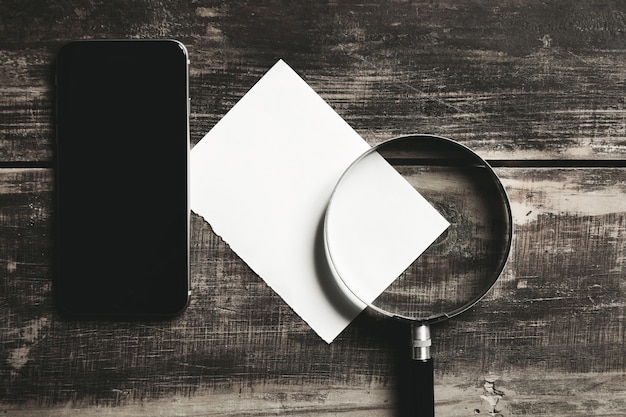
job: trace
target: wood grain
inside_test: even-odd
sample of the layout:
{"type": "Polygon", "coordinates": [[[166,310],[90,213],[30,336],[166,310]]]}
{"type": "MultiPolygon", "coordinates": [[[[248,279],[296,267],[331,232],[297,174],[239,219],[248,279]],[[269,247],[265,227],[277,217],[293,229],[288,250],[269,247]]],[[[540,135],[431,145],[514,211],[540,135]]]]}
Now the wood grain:
{"type": "Polygon", "coordinates": [[[626,74],[626,6],[620,1],[553,1],[540,3],[521,1],[413,1],[300,3],[275,0],[262,2],[138,1],[130,3],[120,0],[83,4],[68,0],[35,2],[3,0],[0,4],[0,93],[3,98],[0,114],[0,158],[5,161],[49,161],[53,155],[53,62],[57,49],[66,41],[77,38],[173,37],[185,42],[191,53],[192,141],[197,142],[279,57],[284,59],[361,134],[372,143],[405,133],[433,133],[451,137],[471,146],[487,158],[612,159],[625,157],[624,97],[626,74]]]}
{"type": "Polygon", "coordinates": [[[54,246],[54,55],[65,41],[81,38],[175,37],[187,45],[191,55],[192,143],[197,143],[279,57],[286,61],[371,144],[410,132],[442,134],[467,144],[485,158],[532,163],[530,168],[497,168],[513,202],[515,234],[511,259],[496,287],[474,310],[433,329],[438,416],[490,415],[496,407],[502,416],[626,416],[626,168],[554,168],[550,161],[623,162],[626,156],[626,3],[616,0],[401,1],[364,2],[357,0],[316,2],[191,0],[138,1],[0,0],[0,411],[11,416],[123,415],[318,416],[399,416],[412,392],[404,385],[407,328],[363,314],[328,346],[242,262],[199,216],[192,216],[192,301],[187,311],[175,320],[125,323],[68,321],[56,314],[51,284],[54,246]]]}
{"type": "MultiPolygon", "coordinates": [[[[123,415],[148,415],[159,412],[183,415],[333,415],[393,415],[401,397],[398,390],[408,335],[404,326],[363,315],[330,346],[322,341],[217,237],[200,217],[192,217],[192,274],[194,293],[191,304],[183,316],[171,321],[126,323],[69,321],[60,318],[55,311],[50,283],[52,256],[52,170],[2,170],[0,177],[0,267],[0,305],[4,306],[0,322],[0,409],[12,415],[54,415],[104,413],[123,415]]],[[[624,325],[626,306],[623,266],[626,224],[626,169],[503,169],[498,169],[513,202],[516,232],[512,257],[503,276],[489,296],[469,313],[434,328],[438,416],[470,415],[475,408],[486,412],[485,383],[496,377],[496,389],[505,393],[499,403],[504,415],[620,415],[626,405],[624,325]]]]}

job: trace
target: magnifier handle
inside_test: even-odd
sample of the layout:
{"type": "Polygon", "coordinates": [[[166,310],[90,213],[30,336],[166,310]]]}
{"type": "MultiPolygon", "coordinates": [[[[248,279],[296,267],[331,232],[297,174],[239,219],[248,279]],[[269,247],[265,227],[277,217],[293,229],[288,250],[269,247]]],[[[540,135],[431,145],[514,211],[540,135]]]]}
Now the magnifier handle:
{"type": "Polygon", "coordinates": [[[415,416],[424,417],[435,417],[434,400],[433,361],[431,358],[426,360],[413,360],[412,368],[413,379],[415,383],[415,402],[414,404],[415,416]]]}
{"type": "Polygon", "coordinates": [[[431,342],[430,329],[428,325],[414,323],[411,330],[412,336],[412,367],[411,371],[415,389],[415,415],[422,417],[434,417],[434,369],[430,351],[431,342]]]}

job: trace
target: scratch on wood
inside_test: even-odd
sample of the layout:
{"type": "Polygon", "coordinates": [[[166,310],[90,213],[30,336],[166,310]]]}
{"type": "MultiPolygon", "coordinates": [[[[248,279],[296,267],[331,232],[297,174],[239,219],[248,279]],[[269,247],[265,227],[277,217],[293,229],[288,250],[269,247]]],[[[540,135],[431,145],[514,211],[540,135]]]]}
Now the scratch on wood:
{"type": "Polygon", "coordinates": [[[16,334],[21,343],[10,351],[7,359],[7,363],[14,373],[19,371],[28,362],[30,350],[35,344],[39,342],[39,336],[42,331],[48,324],[48,318],[42,317],[31,321],[22,327],[11,331],[12,334],[16,334]]]}

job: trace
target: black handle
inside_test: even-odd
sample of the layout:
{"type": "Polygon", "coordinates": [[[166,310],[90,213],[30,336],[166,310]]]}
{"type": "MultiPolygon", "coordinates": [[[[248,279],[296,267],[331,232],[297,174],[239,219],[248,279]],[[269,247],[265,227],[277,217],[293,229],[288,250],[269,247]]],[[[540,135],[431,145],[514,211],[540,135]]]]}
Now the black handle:
{"type": "Polygon", "coordinates": [[[434,408],[434,391],[433,362],[430,352],[431,342],[430,327],[426,324],[414,323],[411,327],[412,350],[411,379],[414,388],[414,401],[412,405],[414,407],[412,416],[425,417],[434,417],[435,413],[434,408]]]}
{"type": "Polygon", "coordinates": [[[415,396],[414,406],[415,416],[418,417],[435,417],[434,400],[434,396],[433,359],[428,359],[426,360],[413,360],[411,365],[412,369],[411,375],[414,382],[415,396]]]}

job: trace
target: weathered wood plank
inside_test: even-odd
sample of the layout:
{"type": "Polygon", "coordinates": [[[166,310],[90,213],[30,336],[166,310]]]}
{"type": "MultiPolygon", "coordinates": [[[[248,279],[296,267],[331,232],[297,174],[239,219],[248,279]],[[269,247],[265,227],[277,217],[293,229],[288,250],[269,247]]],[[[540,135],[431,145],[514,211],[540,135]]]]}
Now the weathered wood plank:
{"type": "MultiPolygon", "coordinates": [[[[69,0],[31,2],[0,0],[0,161],[49,166],[54,154],[52,64],[57,49],[67,40],[85,37],[175,37],[187,44],[191,53],[192,141],[197,142],[278,58],[284,58],[371,144],[408,131],[452,136],[492,159],[621,159],[625,157],[626,4],[618,1],[488,1],[286,2],[120,1],[80,3],[69,0]]],[[[131,323],[65,321],[55,313],[51,288],[53,253],[53,172],[45,169],[0,169],[0,410],[9,415],[311,415],[394,415],[407,393],[395,387],[402,378],[406,328],[361,316],[330,346],[324,344],[196,215],[192,219],[192,270],[195,293],[186,314],[172,321],[131,323]]],[[[497,406],[502,415],[557,416],[624,415],[626,408],[626,281],[624,277],[626,210],[625,169],[499,169],[514,204],[516,234],[512,259],[496,289],[470,313],[434,328],[438,416],[486,415],[497,396],[491,384],[504,393],[497,406]]]]}
{"type": "MultiPolygon", "coordinates": [[[[281,415],[292,415],[312,417],[332,416],[359,417],[396,417],[393,388],[367,387],[360,389],[349,389],[342,387],[321,387],[316,385],[295,387],[268,384],[254,389],[244,389],[234,394],[221,392],[197,393],[192,397],[179,397],[139,403],[129,403],[124,399],[130,392],[122,390],[118,393],[120,400],[115,407],[102,407],[95,409],[87,405],[68,404],[60,407],[47,408],[15,406],[3,409],[13,416],[19,417],[60,416],[125,416],[132,417],[161,415],[257,417],[281,415]]],[[[539,416],[554,417],[623,416],[626,408],[626,397],[623,386],[625,374],[597,374],[584,377],[564,374],[556,375],[551,374],[541,378],[507,377],[505,385],[496,387],[503,394],[495,408],[501,416],[539,416]]],[[[469,417],[477,415],[490,415],[494,408],[486,398],[490,398],[486,382],[478,377],[474,379],[466,377],[448,377],[446,384],[435,385],[436,415],[440,417],[469,417]]]]}
{"type": "Polygon", "coordinates": [[[194,144],[211,128],[278,58],[284,58],[366,139],[373,143],[404,133],[433,133],[453,137],[480,151],[485,158],[613,159],[626,157],[625,87],[626,73],[626,5],[620,1],[482,2],[469,1],[301,2],[266,1],[258,3],[217,1],[209,3],[179,1],[116,1],[84,4],[66,0],[36,2],[4,0],[0,5],[0,156],[3,161],[50,161],[53,155],[52,64],[57,49],[67,40],[78,38],[175,37],[187,44],[191,53],[192,137],[194,144]]]}
{"type": "MultiPolygon", "coordinates": [[[[200,217],[192,217],[192,303],[182,316],[171,321],[123,323],[67,321],[55,313],[51,289],[53,237],[52,170],[0,170],[0,409],[11,415],[65,415],[79,412],[83,415],[153,415],[157,412],[185,415],[392,415],[399,400],[395,386],[402,377],[407,334],[404,326],[363,316],[354,322],[332,345],[326,345],[217,237],[200,217]]],[[[469,313],[434,328],[438,416],[470,415],[476,409],[488,412],[488,381],[497,377],[496,388],[505,394],[499,403],[504,415],[598,416],[622,414],[626,403],[626,345],[625,341],[626,293],[624,265],[626,222],[626,169],[498,169],[514,205],[516,233],[512,257],[502,278],[488,297],[469,313]]]]}

